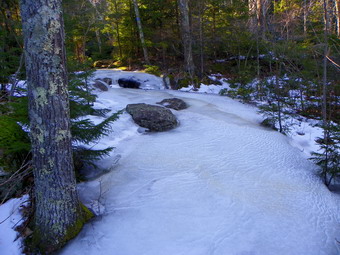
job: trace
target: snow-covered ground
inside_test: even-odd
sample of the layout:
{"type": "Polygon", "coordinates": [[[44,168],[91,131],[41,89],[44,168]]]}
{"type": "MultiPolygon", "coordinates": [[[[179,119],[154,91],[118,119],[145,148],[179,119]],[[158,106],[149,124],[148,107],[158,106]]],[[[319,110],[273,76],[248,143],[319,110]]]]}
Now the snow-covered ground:
{"type": "MultiPolygon", "coordinates": [[[[316,175],[316,169],[301,148],[308,148],[314,141],[307,126],[303,127],[305,135],[300,135],[299,140],[259,126],[262,119],[257,113],[257,108],[218,95],[164,90],[161,79],[141,73],[126,73],[110,70],[96,71],[96,78],[112,78],[115,84],[106,92],[99,92],[96,107],[110,108],[114,112],[123,108],[130,103],[155,103],[167,98],[175,97],[183,99],[190,107],[185,110],[173,112],[181,123],[176,129],[161,133],[143,133],[126,112],[112,126],[113,132],[98,143],[97,148],[116,146],[112,155],[100,162],[102,166],[111,169],[110,173],[90,182],[79,184],[79,190],[82,201],[99,215],[85,226],[81,233],[61,251],[61,255],[95,255],[100,254],[111,255],[200,255],[288,255],[331,255],[339,254],[340,226],[340,197],[330,192],[316,175]],[[115,82],[126,75],[133,76],[146,83],[151,90],[121,89],[115,82]],[[117,164],[117,155],[122,156],[117,164]]],[[[0,231],[0,252],[7,245],[0,231]]],[[[0,206],[0,216],[6,218],[5,208],[0,206]]],[[[9,254],[21,254],[17,251],[9,254]]]]}
{"type": "Polygon", "coordinates": [[[0,255],[21,255],[21,240],[17,238],[17,233],[14,228],[18,226],[22,223],[22,217],[20,213],[20,210],[22,206],[26,205],[28,200],[28,196],[22,196],[24,197],[9,200],[4,204],[0,206],[0,255]]]}

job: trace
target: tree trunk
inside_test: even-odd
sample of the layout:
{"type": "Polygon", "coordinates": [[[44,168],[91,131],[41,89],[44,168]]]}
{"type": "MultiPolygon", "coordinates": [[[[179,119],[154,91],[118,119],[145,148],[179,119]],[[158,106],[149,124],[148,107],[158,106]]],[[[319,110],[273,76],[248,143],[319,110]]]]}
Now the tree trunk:
{"type": "Polygon", "coordinates": [[[248,23],[249,29],[251,33],[257,33],[258,22],[257,11],[257,0],[249,0],[248,3],[248,7],[249,19],[248,23]]]}
{"type": "Polygon", "coordinates": [[[202,79],[204,75],[204,45],[203,28],[203,23],[204,5],[204,1],[202,1],[200,2],[199,11],[199,31],[200,49],[200,70],[199,74],[201,80],[202,79]]]}
{"type": "Polygon", "coordinates": [[[303,21],[304,37],[308,36],[307,35],[307,17],[308,13],[307,0],[303,0],[303,21]]]}
{"type": "Polygon", "coordinates": [[[64,42],[64,32],[61,5],[61,0],[20,0],[25,48],[26,67],[28,88],[30,127],[34,172],[36,206],[35,211],[35,227],[33,237],[33,244],[44,253],[49,253],[58,249],[67,241],[77,235],[85,221],[85,212],[78,198],[72,156],[68,94],[67,81],[66,60],[64,42]]]}
{"type": "MultiPolygon", "coordinates": [[[[117,39],[119,51],[120,60],[122,60],[123,56],[122,52],[122,48],[121,43],[120,36],[119,21],[118,20],[115,22],[116,26],[117,39]]],[[[114,1],[115,13],[117,14],[119,13],[118,10],[117,0],[114,1]]]]}
{"type": "Polygon", "coordinates": [[[100,33],[99,29],[96,29],[95,31],[98,47],[99,52],[101,55],[102,51],[102,44],[101,40],[100,33]]]}
{"type": "MultiPolygon", "coordinates": [[[[328,33],[329,25],[328,8],[328,4],[327,0],[323,0],[324,16],[324,47],[323,66],[323,80],[322,99],[322,115],[324,127],[325,129],[327,125],[327,65],[328,45],[328,33]]],[[[326,134],[325,137],[326,139],[326,134]]]]}
{"type": "Polygon", "coordinates": [[[323,67],[323,75],[322,102],[322,108],[323,130],[323,134],[324,142],[326,147],[325,152],[325,166],[323,170],[324,170],[325,176],[324,174],[325,182],[326,186],[329,186],[330,182],[327,181],[328,165],[329,160],[328,157],[328,146],[329,148],[328,139],[328,135],[329,129],[328,131],[327,109],[327,66],[328,44],[328,31],[329,27],[328,10],[328,2],[327,0],[323,0],[324,18],[324,46],[323,67]]]}
{"type": "Polygon", "coordinates": [[[336,18],[337,28],[337,35],[339,39],[340,37],[340,0],[335,0],[335,7],[336,15],[335,13],[336,18]]]}
{"type": "Polygon", "coordinates": [[[148,53],[145,42],[144,35],[142,27],[142,25],[139,11],[138,4],[137,0],[133,0],[134,7],[136,18],[139,34],[140,39],[141,41],[144,57],[145,63],[149,65],[150,65],[150,62],[148,57],[148,53]]]}
{"type": "Polygon", "coordinates": [[[184,51],[184,57],[185,69],[186,71],[189,75],[191,79],[194,77],[194,65],[192,53],[192,38],[190,29],[189,14],[188,0],[178,0],[179,9],[180,13],[181,25],[181,33],[184,51]]]}
{"type": "Polygon", "coordinates": [[[270,1],[268,0],[249,0],[248,5],[248,11],[250,16],[249,25],[250,32],[254,33],[258,33],[260,31],[261,34],[264,39],[267,28],[267,14],[270,7],[270,1]]]}

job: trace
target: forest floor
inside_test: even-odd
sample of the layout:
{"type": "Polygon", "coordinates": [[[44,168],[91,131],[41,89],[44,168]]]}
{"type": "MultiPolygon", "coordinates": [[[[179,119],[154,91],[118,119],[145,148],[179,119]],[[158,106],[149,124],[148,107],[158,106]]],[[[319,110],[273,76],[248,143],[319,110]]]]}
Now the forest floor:
{"type": "MultiPolygon", "coordinates": [[[[340,226],[340,196],[328,190],[317,175],[317,169],[308,159],[310,151],[315,150],[314,140],[320,131],[307,121],[293,129],[289,137],[260,126],[262,119],[254,106],[243,104],[227,97],[206,93],[204,85],[199,93],[165,90],[161,79],[148,74],[107,70],[100,70],[95,73],[95,78],[112,78],[113,84],[107,92],[96,91],[98,97],[95,107],[110,109],[112,114],[132,103],[144,103],[155,104],[163,99],[175,97],[183,99],[190,107],[181,111],[173,111],[181,125],[170,131],[159,133],[144,133],[125,112],[112,126],[113,132],[92,147],[97,148],[116,147],[110,156],[99,162],[102,168],[110,169],[109,173],[91,181],[79,184],[79,191],[82,201],[99,216],[86,225],[80,234],[63,249],[59,254],[86,255],[103,254],[107,255],[164,254],[206,255],[210,254],[247,255],[295,254],[324,255],[339,254],[340,226]],[[119,77],[134,77],[143,82],[142,90],[120,88],[117,83],[119,77]]],[[[0,222],[15,209],[7,224],[0,224],[0,251],[5,254],[20,254],[20,240],[13,243],[3,237],[18,220],[18,200],[11,200],[0,207],[0,222]]],[[[101,118],[89,116],[94,122],[100,122],[101,118]]],[[[215,93],[218,89],[209,92],[215,93]]]]}

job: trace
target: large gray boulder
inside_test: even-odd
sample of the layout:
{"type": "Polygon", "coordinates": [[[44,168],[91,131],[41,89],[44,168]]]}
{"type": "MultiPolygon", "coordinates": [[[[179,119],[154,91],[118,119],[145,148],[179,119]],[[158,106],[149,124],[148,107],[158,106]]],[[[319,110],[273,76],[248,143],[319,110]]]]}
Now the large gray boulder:
{"type": "Polygon", "coordinates": [[[168,98],[170,99],[165,99],[160,102],[158,102],[156,103],[164,106],[166,106],[165,107],[177,110],[182,110],[188,108],[187,104],[182,100],[177,98],[168,98]]]}
{"type": "Polygon", "coordinates": [[[166,131],[174,128],[179,124],[174,114],[170,110],[160,106],[150,105],[143,103],[138,104],[131,104],[127,105],[126,110],[132,117],[136,124],[142,127],[149,129],[149,131],[159,131],[157,132],[166,131]]]}

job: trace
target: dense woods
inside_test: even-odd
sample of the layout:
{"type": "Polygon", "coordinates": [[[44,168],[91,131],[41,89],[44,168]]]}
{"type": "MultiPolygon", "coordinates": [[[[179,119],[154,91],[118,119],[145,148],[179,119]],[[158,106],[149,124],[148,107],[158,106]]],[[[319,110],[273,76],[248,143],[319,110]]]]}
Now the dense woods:
{"type": "MultiPolygon", "coordinates": [[[[340,25],[340,0],[154,0],[63,0],[62,5],[64,18],[66,54],[71,105],[71,116],[61,110],[68,107],[68,103],[53,111],[65,114],[58,117],[63,120],[74,119],[65,126],[72,131],[74,141],[92,141],[105,134],[107,125],[116,119],[117,115],[112,116],[99,125],[81,122],[76,118],[89,114],[104,114],[94,110],[91,105],[95,99],[85,83],[79,81],[76,71],[83,71],[81,79],[87,79],[94,68],[119,68],[123,70],[140,70],[161,76],[168,81],[171,90],[192,85],[195,90],[202,84],[213,84],[217,82],[210,75],[227,80],[231,85],[229,90],[221,91],[220,95],[225,95],[258,105],[262,114],[266,117],[264,124],[276,128],[280,133],[289,134],[289,126],[283,119],[297,115],[318,120],[325,133],[317,141],[322,149],[312,154],[312,160],[320,166],[320,172],[325,184],[329,186],[333,180],[340,176],[340,25]]],[[[0,165],[2,170],[15,174],[20,180],[19,187],[27,185],[27,176],[31,176],[31,144],[27,135],[18,123],[27,128],[28,119],[27,98],[21,88],[17,88],[19,80],[34,80],[43,70],[35,64],[35,57],[24,59],[24,51],[35,38],[29,38],[30,32],[22,30],[22,22],[26,22],[18,0],[1,0],[0,5],[0,101],[0,165]],[[24,32],[27,37],[24,45],[24,32]]],[[[89,153],[74,145],[73,155],[76,159],[75,166],[106,154],[110,149],[89,153]]],[[[51,77],[58,80],[61,90],[67,86],[66,69],[62,69],[63,77],[51,77]]],[[[50,69],[55,59],[48,58],[43,61],[51,62],[45,73],[58,72],[50,69]]],[[[68,162],[73,181],[72,152],[68,151],[71,158],[68,162]]],[[[74,202],[79,214],[82,208],[74,194],[74,202]]],[[[1,203],[14,194],[0,196],[1,203]]],[[[35,123],[31,123],[31,135],[35,135],[35,123]]],[[[48,78],[39,80],[40,84],[49,84],[48,78]]],[[[40,158],[35,164],[37,168],[43,162],[40,158]]],[[[47,182],[36,179],[36,183],[43,182],[42,190],[47,182]]],[[[43,147],[35,146],[34,150],[40,152],[43,147]]],[[[68,93],[61,91],[65,101],[68,93]]],[[[30,103],[32,116],[34,107],[30,103]]],[[[71,138],[65,142],[70,146],[71,138]]],[[[28,95],[34,97],[32,90],[28,95]]],[[[73,226],[77,220],[74,215],[73,226]]],[[[48,177],[55,180],[58,176],[48,177]]],[[[55,88],[45,87],[49,91],[55,88]]],[[[59,105],[51,102],[47,105],[59,105]]]]}
{"type": "MultiPolygon", "coordinates": [[[[210,0],[188,1],[161,0],[155,1],[131,0],[93,1],[89,0],[77,1],[63,1],[66,37],[66,43],[69,65],[73,63],[95,67],[120,67],[126,69],[143,69],[151,65],[161,73],[172,78],[174,88],[185,86],[191,81],[198,86],[201,81],[205,81],[208,74],[219,73],[240,85],[244,86],[255,78],[262,78],[278,74],[303,79],[304,83],[312,82],[315,87],[295,84],[310,96],[320,96],[322,92],[322,83],[327,82],[327,95],[339,94],[337,87],[339,64],[339,2],[334,0],[316,1],[292,1],[288,0],[276,1],[234,1],[210,0]]],[[[18,4],[17,0],[6,0],[1,2],[1,63],[3,84],[9,81],[10,75],[16,73],[20,64],[22,48],[22,36],[18,4]]]]}

